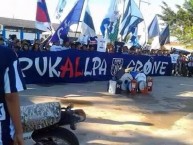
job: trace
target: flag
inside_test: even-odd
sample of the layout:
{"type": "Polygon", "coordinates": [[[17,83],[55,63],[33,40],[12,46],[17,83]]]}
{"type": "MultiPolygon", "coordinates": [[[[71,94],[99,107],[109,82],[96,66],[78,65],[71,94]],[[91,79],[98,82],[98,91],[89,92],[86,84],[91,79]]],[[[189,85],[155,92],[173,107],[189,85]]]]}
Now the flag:
{"type": "Polygon", "coordinates": [[[78,0],[74,7],[72,9],[60,25],[53,35],[50,41],[53,42],[62,41],[62,37],[67,35],[69,31],[71,25],[74,24],[78,24],[80,19],[81,13],[83,8],[84,2],[84,0],[78,0]]]}
{"type": "Polygon", "coordinates": [[[134,0],[128,0],[128,3],[127,3],[125,12],[124,12],[120,27],[120,35],[124,38],[133,30],[131,29],[137,27],[138,24],[143,21],[143,17],[141,12],[136,4],[134,0]]]}
{"type": "Polygon", "coordinates": [[[160,45],[162,45],[166,44],[170,42],[170,35],[169,26],[168,24],[162,32],[161,31],[160,38],[160,45]]]}
{"type": "MultiPolygon", "coordinates": [[[[138,39],[138,28],[137,27],[133,27],[131,30],[131,34],[130,32],[128,36],[129,38],[127,43],[130,47],[134,46],[138,47],[139,44],[138,39]]],[[[127,39],[126,37],[125,39],[127,39]]]]}
{"type": "Polygon", "coordinates": [[[130,44],[131,42],[133,46],[137,46],[138,44],[138,27],[134,27],[131,29],[131,33],[130,44]]]}
{"type": "Polygon", "coordinates": [[[51,23],[47,8],[45,0],[38,0],[37,3],[36,19],[35,26],[37,29],[44,31],[50,31],[52,30],[51,23]]]}
{"type": "Polygon", "coordinates": [[[143,47],[146,46],[148,38],[148,35],[147,28],[144,20],[143,22],[138,25],[138,36],[139,40],[138,41],[139,45],[143,47]]]}
{"type": "Polygon", "coordinates": [[[82,34],[84,35],[88,35],[86,36],[92,37],[96,36],[94,24],[92,18],[88,4],[87,5],[84,18],[82,24],[82,34]]]}
{"type": "Polygon", "coordinates": [[[100,28],[101,32],[103,36],[104,37],[105,37],[105,33],[107,30],[107,36],[109,32],[110,33],[113,28],[112,26],[115,26],[113,23],[117,21],[119,17],[119,13],[117,5],[118,5],[119,1],[120,0],[111,0],[111,2],[106,15],[105,16],[105,17],[102,21],[100,28]]]}
{"type": "Polygon", "coordinates": [[[160,47],[159,36],[155,36],[151,44],[151,49],[160,49],[160,47]]]}
{"type": "Polygon", "coordinates": [[[110,34],[109,32],[109,38],[111,42],[115,42],[117,40],[118,36],[119,29],[120,17],[117,21],[116,19],[116,22],[114,22],[115,27],[114,25],[113,28],[111,32],[110,34]]]}
{"type": "Polygon", "coordinates": [[[157,15],[156,15],[150,24],[148,28],[148,37],[149,39],[153,38],[157,36],[159,36],[160,33],[158,20],[157,15]]]}
{"type": "Polygon", "coordinates": [[[58,4],[56,8],[56,13],[55,11],[56,15],[55,13],[56,17],[55,15],[56,19],[60,19],[61,15],[63,12],[64,8],[66,5],[66,0],[59,0],[58,3],[58,4]]]}

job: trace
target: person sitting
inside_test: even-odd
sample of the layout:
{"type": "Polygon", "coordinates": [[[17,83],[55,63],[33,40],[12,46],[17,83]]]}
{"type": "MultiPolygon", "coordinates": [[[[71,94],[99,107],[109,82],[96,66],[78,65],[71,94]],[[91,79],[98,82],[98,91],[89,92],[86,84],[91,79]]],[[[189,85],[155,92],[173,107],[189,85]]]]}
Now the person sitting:
{"type": "Polygon", "coordinates": [[[121,90],[124,91],[131,91],[131,82],[133,79],[133,77],[130,73],[132,69],[133,68],[126,68],[128,69],[122,68],[120,68],[115,75],[113,80],[117,80],[115,81],[120,82],[121,86],[121,90]]]}
{"type": "Polygon", "coordinates": [[[143,71],[138,71],[137,76],[136,74],[135,78],[137,82],[137,87],[138,85],[137,89],[138,87],[138,92],[141,92],[145,90],[147,86],[147,78],[144,72],[143,74],[143,71]]]}
{"type": "Polygon", "coordinates": [[[130,87],[129,87],[131,83],[131,82],[133,79],[132,75],[130,74],[131,68],[124,69],[122,68],[117,74],[118,77],[119,75],[119,81],[123,82],[121,84],[121,89],[124,91],[128,91],[129,90],[130,92],[130,87]]]}

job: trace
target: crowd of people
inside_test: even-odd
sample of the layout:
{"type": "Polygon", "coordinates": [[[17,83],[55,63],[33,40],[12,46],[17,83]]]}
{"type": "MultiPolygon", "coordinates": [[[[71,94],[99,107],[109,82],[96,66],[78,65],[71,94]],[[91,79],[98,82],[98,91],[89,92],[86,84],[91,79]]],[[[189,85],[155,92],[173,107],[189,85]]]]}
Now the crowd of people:
{"type": "MultiPolygon", "coordinates": [[[[115,43],[117,42],[113,43],[107,43],[106,48],[106,52],[109,53],[118,53],[134,55],[138,55],[159,56],[166,56],[170,57],[172,54],[177,55],[176,59],[173,63],[173,72],[172,74],[176,76],[187,76],[191,77],[193,73],[193,53],[184,53],[179,51],[175,51],[175,49],[168,50],[166,49],[150,49],[142,48],[138,46],[133,46],[129,48],[128,46],[121,42],[115,43]]],[[[64,38],[62,43],[58,41],[52,43],[52,44],[47,41],[43,39],[37,39],[32,43],[28,40],[21,40],[17,39],[17,37],[13,35],[11,35],[9,39],[5,42],[5,41],[1,36],[0,39],[0,45],[9,45],[9,47],[13,48],[15,52],[22,51],[36,51],[34,52],[43,51],[60,51],[64,50],[73,49],[87,51],[97,51],[97,39],[95,38],[90,39],[87,44],[84,43],[80,41],[72,41],[67,37],[64,38]]]]}
{"type": "Polygon", "coordinates": [[[193,52],[192,52],[189,54],[186,53],[185,55],[183,52],[178,52],[180,53],[176,54],[176,60],[175,60],[171,63],[173,63],[173,70],[172,74],[175,76],[181,76],[188,77],[186,76],[191,77],[192,77],[193,73],[193,52]]]}
{"type": "MultiPolygon", "coordinates": [[[[63,40],[62,45],[60,41],[54,42],[52,44],[47,41],[43,39],[37,39],[32,43],[28,40],[21,40],[17,39],[17,37],[13,35],[11,35],[9,39],[6,42],[1,36],[0,39],[0,45],[9,45],[9,47],[13,48],[16,52],[21,51],[60,51],[70,49],[74,49],[88,51],[97,51],[97,41],[94,37],[93,39],[88,41],[88,44],[85,44],[79,41],[69,41],[71,40],[67,37],[64,39],[63,40]]],[[[158,50],[153,49],[151,50],[147,49],[143,49],[137,46],[133,46],[129,48],[127,45],[123,45],[120,47],[116,47],[116,44],[111,43],[107,43],[106,48],[106,52],[109,53],[120,53],[124,54],[141,55],[153,55],[164,56],[168,56],[170,55],[170,51],[168,50],[162,50],[158,49],[158,50]]]]}

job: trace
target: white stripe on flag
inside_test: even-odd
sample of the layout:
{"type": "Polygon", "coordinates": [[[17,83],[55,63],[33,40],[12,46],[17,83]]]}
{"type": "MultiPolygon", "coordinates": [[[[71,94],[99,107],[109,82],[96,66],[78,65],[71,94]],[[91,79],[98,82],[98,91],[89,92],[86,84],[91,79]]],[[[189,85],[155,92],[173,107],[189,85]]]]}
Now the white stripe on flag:
{"type": "Polygon", "coordinates": [[[96,36],[95,31],[88,26],[88,25],[83,22],[82,23],[82,33],[87,36],[93,37],[96,36]]]}
{"type": "Polygon", "coordinates": [[[47,22],[42,22],[36,21],[35,23],[35,27],[40,30],[45,31],[49,31],[47,32],[51,31],[52,28],[51,23],[47,22]]]}
{"type": "Polygon", "coordinates": [[[151,45],[151,49],[160,49],[160,47],[159,36],[158,36],[154,37],[154,38],[151,45]]]}

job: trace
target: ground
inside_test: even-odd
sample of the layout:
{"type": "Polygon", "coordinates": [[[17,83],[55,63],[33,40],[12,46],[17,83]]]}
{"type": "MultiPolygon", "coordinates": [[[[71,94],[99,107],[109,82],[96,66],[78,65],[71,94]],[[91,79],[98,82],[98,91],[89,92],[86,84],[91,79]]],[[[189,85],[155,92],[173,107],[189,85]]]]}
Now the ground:
{"type": "Polygon", "coordinates": [[[28,85],[28,90],[21,93],[21,99],[22,105],[28,105],[28,104],[53,101],[60,101],[62,105],[66,106],[69,103],[74,103],[76,108],[83,108],[87,115],[87,119],[85,122],[78,124],[78,129],[74,132],[77,136],[81,145],[193,145],[193,140],[192,136],[193,128],[193,78],[175,77],[154,77],[154,82],[153,91],[147,95],[138,94],[133,96],[124,93],[120,95],[112,95],[107,92],[107,82],[92,82],[77,84],[66,84],[34,85],[28,85]]]}

